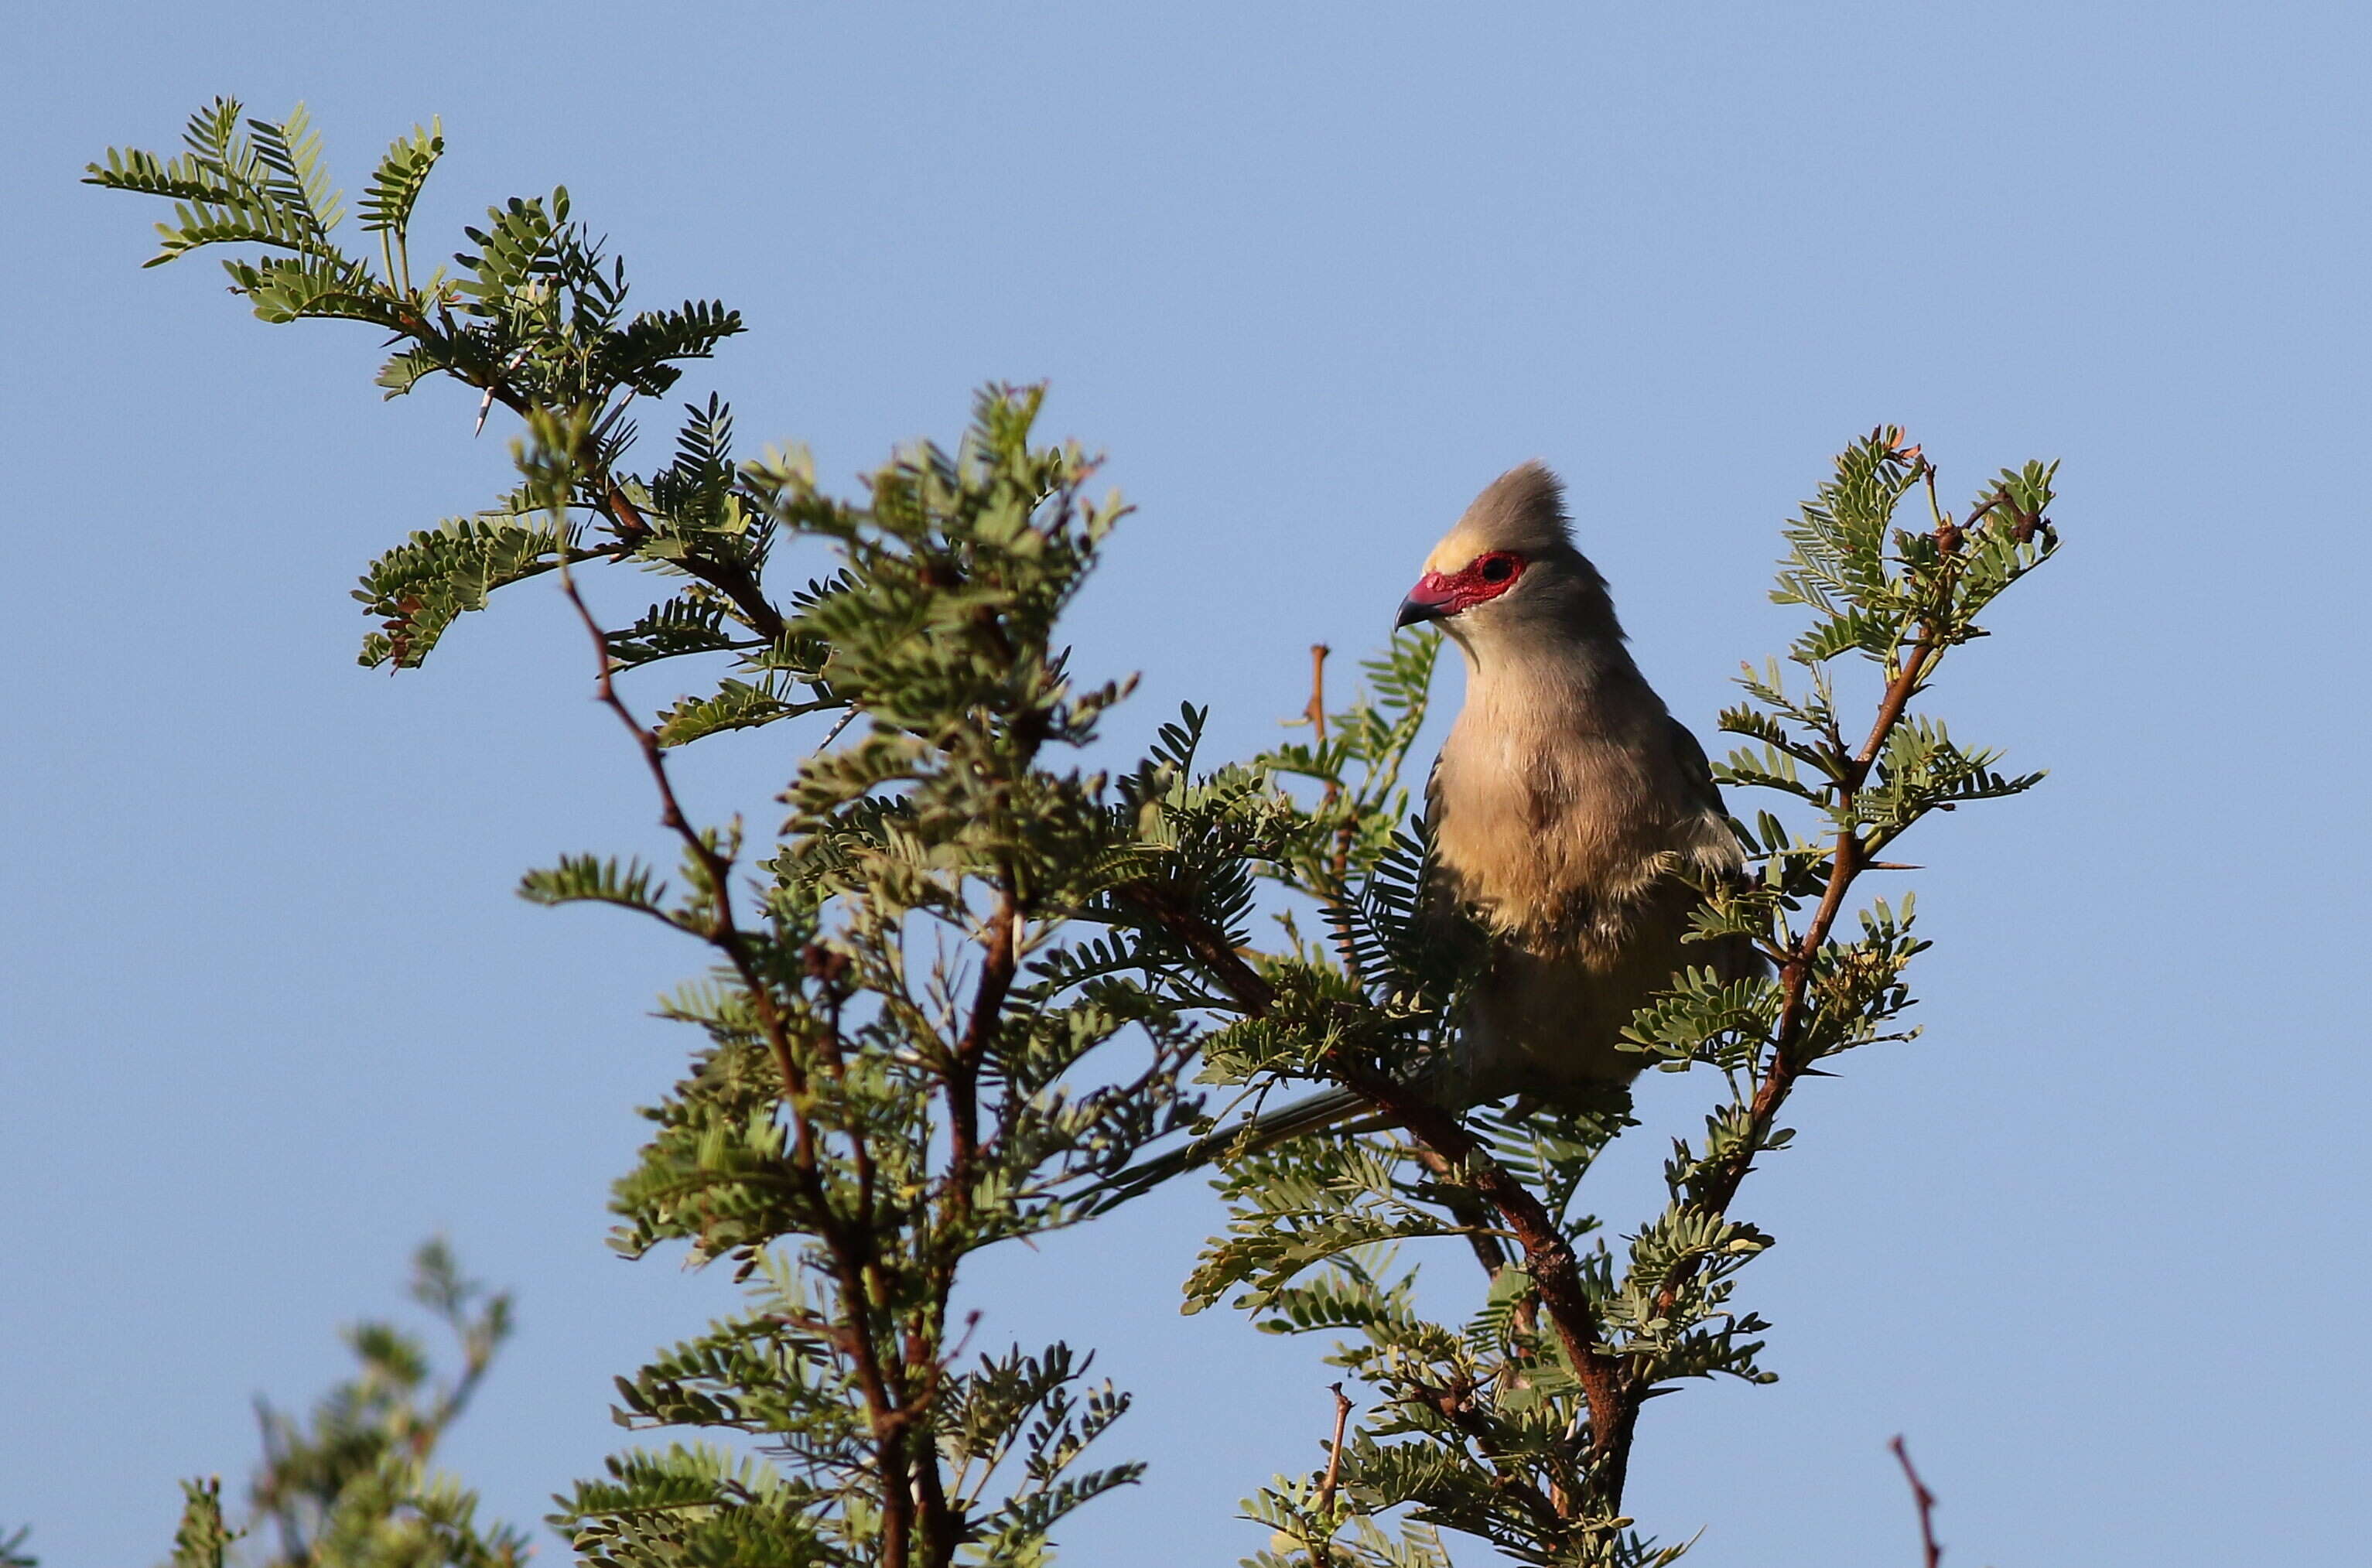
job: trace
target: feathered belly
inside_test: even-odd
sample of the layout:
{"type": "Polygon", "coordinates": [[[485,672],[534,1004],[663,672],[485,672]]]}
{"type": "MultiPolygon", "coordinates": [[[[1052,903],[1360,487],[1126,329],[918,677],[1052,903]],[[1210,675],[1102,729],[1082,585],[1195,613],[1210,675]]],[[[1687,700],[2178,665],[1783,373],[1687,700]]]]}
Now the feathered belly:
{"type": "Polygon", "coordinates": [[[1640,1055],[1619,1049],[1622,1033],[1638,1009],[1671,986],[1678,972],[1688,965],[1715,963],[1715,952],[1682,941],[1697,896],[1682,884],[1669,881],[1617,913],[1607,912],[1580,931],[1568,927],[1503,933],[1495,936],[1471,996],[1464,1034],[1467,1073],[1479,1100],[1521,1092],[1557,1101],[1561,1091],[1594,1090],[1628,1082],[1645,1063],[1640,1055]]]}
{"type": "Polygon", "coordinates": [[[1519,1093],[1576,1104],[1634,1078],[1645,1059],[1618,1048],[1622,1030],[1686,966],[1707,966],[1730,978],[1754,971],[1751,947],[1683,941],[1702,898],[1684,877],[1736,857],[1726,827],[1650,764],[1659,753],[1643,745],[1617,746],[1605,737],[1566,737],[1559,747],[1481,748],[1454,734],[1436,778],[1435,844],[1441,889],[1489,938],[1465,1023],[1462,1056],[1474,1101],[1519,1093]]]}

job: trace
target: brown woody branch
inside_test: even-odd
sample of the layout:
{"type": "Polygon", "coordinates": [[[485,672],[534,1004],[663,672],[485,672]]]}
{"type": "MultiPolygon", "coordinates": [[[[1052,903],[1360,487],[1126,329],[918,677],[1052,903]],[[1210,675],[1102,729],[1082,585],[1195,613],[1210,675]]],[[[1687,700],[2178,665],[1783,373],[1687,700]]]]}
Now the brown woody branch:
{"type": "Polygon", "coordinates": [[[1471,1406],[1471,1390],[1454,1387],[1436,1387],[1412,1377],[1402,1379],[1407,1393],[1425,1409],[1443,1419],[1462,1437],[1471,1442],[1491,1471],[1494,1489],[1523,1508],[1543,1538],[1552,1540],[1567,1539],[1574,1527],[1564,1488],[1553,1481],[1546,1493],[1520,1473],[1507,1458],[1493,1451],[1494,1435],[1488,1422],[1479,1418],[1471,1406]]]}
{"type": "MultiPolygon", "coordinates": [[[[1849,824],[1838,831],[1831,853],[1830,873],[1815,913],[1781,970],[1782,999],[1772,1054],[1750,1105],[1748,1132],[1731,1161],[1699,1199],[1700,1205],[1715,1214],[1726,1212],[1785,1098],[1806,1065],[1796,1053],[1809,1016],[1807,1005],[1814,966],[1839,917],[1851,885],[1868,863],[1858,831],[1849,824]]],[[[1923,629],[1883,693],[1870,733],[1838,783],[1840,805],[1849,811],[1886,743],[1942,651],[1923,629]]],[[[1681,1274],[1658,1293],[1658,1308],[1669,1308],[1688,1278],[1681,1274]]]]}
{"type": "MultiPolygon", "coordinates": [[[[1525,1254],[1526,1268],[1583,1389],[1590,1412],[1592,1456],[1619,1454],[1618,1439],[1628,1425],[1619,1399],[1621,1363],[1606,1347],[1602,1328],[1582,1283],[1577,1256],[1540,1199],[1500,1167],[1454,1113],[1434,1104],[1413,1087],[1338,1054],[1330,1063],[1338,1079],[1464,1174],[1466,1185],[1500,1214],[1525,1254]]],[[[1147,915],[1189,951],[1248,1014],[1261,1017],[1273,1009],[1277,993],[1214,929],[1150,884],[1136,884],[1118,889],[1119,896],[1147,915]]]]}
{"type": "MultiPolygon", "coordinates": [[[[770,645],[779,641],[788,629],[785,619],[765,595],[756,576],[741,564],[690,552],[678,561],[684,570],[725,594],[748,623],[770,645]]],[[[629,544],[637,544],[652,534],[649,525],[612,475],[604,474],[603,505],[629,544]]]]}
{"type": "Polygon", "coordinates": [[[983,936],[984,958],[969,1019],[950,1062],[947,1087],[950,1114],[950,1156],[948,1186],[951,1201],[968,1209],[972,1171],[980,1148],[979,1084],[981,1072],[995,1036],[1003,1008],[1017,970],[1021,914],[1013,877],[1007,873],[999,877],[997,902],[983,936]]]}
{"type": "MultiPolygon", "coordinates": [[[[1316,746],[1322,749],[1327,738],[1327,718],[1324,693],[1324,667],[1331,649],[1326,644],[1312,645],[1312,693],[1308,712],[1316,746]]],[[[1334,830],[1331,865],[1333,880],[1339,888],[1346,879],[1355,831],[1348,816],[1334,830]]],[[[1331,775],[1326,779],[1321,798],[1321,809],[1331,811],[1336,807],[1343,796],[1340,780],[1331,775]]],[[[1352,956],[1345,950],[1346,961],[1352,956]]]]}
{"type": "MultiPolygon", "coordinates": [[[[830,1255],[844,1319],[834,1338],[847,1354],[865,1399],[880,1463],[884,1568],[910,1568],[915,1532],[918,1487],[909,1430],[917,1416],[902,1371],[886,1365],[879,1355],[868,1287],[882,1272],[866,1212],[852,1220],[836,1213],[820,1173],[814,1126],[803,1109],[808,1091],[787,1019],[738,923],[731,895],[732,861],[691,823],[674,790],[665,754],[653,730],[638,721],[617,691],[607,636],[564,562],[559,573],[563,590],[594,645],[598,662],[597,696],[634,739],[661,802],[661,822],[683,842],[709,883],[712,914],[705,938],[727,958],[749,996],[780,1075],[793,1121],[793,1146],[788,1164],[830,1255]]],[[[925,1453],[920,1467],[936,1474],[936,1460],[925,1453]]],[[[848,1135],[862,1146],[865,1133],[852,1129],[848,1135]]]]}

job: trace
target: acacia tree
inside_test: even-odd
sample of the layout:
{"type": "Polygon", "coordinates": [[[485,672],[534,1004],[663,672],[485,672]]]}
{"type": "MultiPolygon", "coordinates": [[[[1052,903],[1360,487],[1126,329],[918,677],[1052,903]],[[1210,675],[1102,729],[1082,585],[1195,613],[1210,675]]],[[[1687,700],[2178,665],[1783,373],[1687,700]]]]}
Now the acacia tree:
{"type": "MultiPolygon", "coordinates": [[[[1777,593],[1808,621],[1786,660],[1748,673],[1723,781],[1780,798],[1740,830],[1754,875],[1708,888],[1698,935],[1756,940],[1773,972],[1728,985],[1692,969],[1630,1031],[1647,1062],[1720,1084],[1701,1139],[1674,1147],[1667,1207],[1615,1245],[1580,1204],[1590,1161],[1633,1124],[1619,1096],[1594,1115],[1439,1109],[1419,1088],[1453,1038],[1465,977],[1418,937],[1426,845],[1404,783],[1438,644],[1417,635],[1368,664],[1372,688],[1338,714],[1313,693],[1309,738],[1239,764],[1205,765],[1193,706],[1127,769],[1089,774],[1070,760],[1130,683],[1075,673],[1057,624],[1128,508],[1088,494],[1093,460],[1035,437],[1036,389],[982,392],[962,441],[900,451],[852,497],[829,494],[796,452],[739,460],[724,401],[690,405],[664,462],[637,467],[635,413],[742,325],[717,302],[629,314],[625,272],[572,216],[565,190],[495,205],[448,268],[414,269],[411,214],[444,145],[435,126],[396,139],[357,203],[371,255],[341,248],[341,205],[302,110],[274,123],[219,99],[192,118],[179,156],[110,150],[91,182],[172,202],[157,262],[228,244],[230,285],[266,320],[359,319],[390,334],[389,396],[443,375],[517,417],[517,484],[487,507],[410,536],[365,571],[363,663],[413,668],[498,587],[549,575],[584,622],[596,681],[682,852],[672,887],[643,863],[587,854],[525,877],[530,900],[612,903],[704,946],[711,968],[663,1003],[699,1040],[613,1200],[627,1256],[678,1243],[747,1283],[750,1304],[618,1382],[629,1426],[751,1436],[760,1452],[685,1440],[626,1452],[566,1494],[553,1521],[589,1563],[1034,1564],[1064,1516],[1141,1469],[1082,1458],[1128,1404],[1070,1345],[973,1350],[949,1303],[970,1254],[1093,1219],[1138,1188],[1122,1175],[1157,1139],[1213,1130],[1194,1080],[1257,1098],[1302,1080],[1355,1088],[1378,1113],[1355,1131],[1222,1162],[1230,1218],[1186,1282],[1190,1310],[1229,1300],[1270,1330],[1348,1334],[1335,1358],[1372,1396],[1313,1474],[1277,1478],[1246,1505],[1274,1534],[1259,1563],[1439,1565],[1443,1528],[1485,1539],[1518,1562],[1608,1565],[1671,1562],[1622,1511],[1641,1404],[1691,1376],[1761,1379],[1761,1320],[1731,1304],[1738,1272],[1770,1239],[1732,1210],[1754,1161],[1789,1141],[1780,1113],[1814,1064],[1904,1030],[1912,903],[1865,896],[1894,841],[1931,813],[2029,788],[1913,706],[1994,598],[2052,552],[2050,467],[2004,470],[1959,514],[1941,505],[1933,465],[1891,427],[1857,440],[1788,530],[1777,593]],[[788,776],[773,836],[692,819],[673,787],[671,752],[714,734],[803,719],[826,726],[788,776]],[[1444,1242],[1481,1266],[1472,1316],[1443,1324],[1416,1310],[1413,1272],[1444,1242]],[[656,572],[670,591],[627,626],[599,621],[579,576],[617,565],[656,572]],[[1856,659],[1879,677],[1859,714],[1835,671],[1856,659]],[[657,703],[635,689],[697,669],[698,689],[657,703]],[[1265,886],[1281,940],[1251,940],[1265,886]]],[[[373,1530],[321,1531],[320,1562],[482,1562],[514,1538],[456,1535],[406,1557],[373,1530]]],[[[216,1495],[195,1486],[176,1558],[219,1564],[235,1549],[216,1495]]]]}

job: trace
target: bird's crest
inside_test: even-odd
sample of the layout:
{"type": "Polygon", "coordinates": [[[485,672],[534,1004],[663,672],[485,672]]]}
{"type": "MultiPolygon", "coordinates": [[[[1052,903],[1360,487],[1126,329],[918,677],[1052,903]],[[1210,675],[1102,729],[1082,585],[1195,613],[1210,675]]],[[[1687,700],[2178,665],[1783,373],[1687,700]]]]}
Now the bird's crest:
{"type": "Polygon", "coordinates": [[[1481,493],[1425,563],[1428,571],[1454,572],[1488,551],[1511,551],[1530,558],[1572,548],[1571,527],[1564,509],[1562,482],[1544,464],[1533,459],[1503,473],[1481,493]]]}

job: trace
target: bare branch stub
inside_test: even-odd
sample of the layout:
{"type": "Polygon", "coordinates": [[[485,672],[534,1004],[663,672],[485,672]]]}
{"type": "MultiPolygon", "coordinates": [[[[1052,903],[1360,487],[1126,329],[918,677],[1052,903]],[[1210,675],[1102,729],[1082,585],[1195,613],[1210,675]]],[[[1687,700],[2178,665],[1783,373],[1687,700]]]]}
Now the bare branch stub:
{"type": "MultiPolygon", "coordinates": [[[[1355,1407],[1354,1402],[1343,1391],[1340,1381],[1329,1386],[1335,1403],[1333,1432],[1329,1446],[1329,1460],[1318,1496],[1315,1511],[1320,1518],[1322,1527],[1331,1530],[1331,1512],[1338,1486],[1343,1448],[1348,1420],[1355,1407]]],[[[1312,1560],[1317,1568],[1327,1568],[1332,1558],[1326,1540],[1322,1539],[1312,1544],[1312,1560]]]]}
{"type": "Polygon", "coordinates": [[[1939,1568],[1943,1551],[1936,1539],[1933,1527],[1933,1511],[1937,1500],[1924,1483],[1913,1464],[1903,1436],[1898,1434],[1890,1440],[1889,1446],[1897,1458],[1912,1490],[1918,1513],[1924,1552],[1924,1568],[1939,1568]]]}

